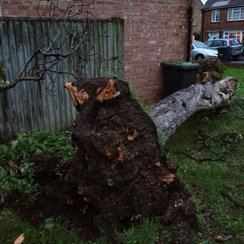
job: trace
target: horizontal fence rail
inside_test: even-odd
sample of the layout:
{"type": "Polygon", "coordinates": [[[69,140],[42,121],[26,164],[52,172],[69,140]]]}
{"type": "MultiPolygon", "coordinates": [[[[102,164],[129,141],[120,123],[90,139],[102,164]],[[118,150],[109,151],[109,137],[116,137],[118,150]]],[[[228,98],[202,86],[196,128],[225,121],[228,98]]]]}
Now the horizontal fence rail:
{"type": "Polygon", "coordinates": [[[124,53],[123,46],[124,41],[123,32],[123,21],[119,19],[101,20],[55,21],[39,19],[0,19],[0,62],[5,65],[7,80],[14,80],[16,76],[23,68],[27,61],[37,48],[48,46],[54,40],[58,33],[62,38],[55,40],[65,49],[71,40],[74,33],[85,33],[87,39],[82,44],[76,52],[80,55],[72,56],[63,60],[56,65],[51,72],[46,73],[44,80],[39,82],[35,81],[22,81],[13,88],[0,93],[0,143],[20,133],[43,131],[55,131],[64,130],[70,128],[75,116],[75,110],[67,91],[63,88],[64,82],[72,81],[73,77],[69,73],[74,73],[80,77],[110,77],[112,76],[123,77],[123,57],[124,53]],[[60,71],[65,73],[60,75],[60,71]]]}

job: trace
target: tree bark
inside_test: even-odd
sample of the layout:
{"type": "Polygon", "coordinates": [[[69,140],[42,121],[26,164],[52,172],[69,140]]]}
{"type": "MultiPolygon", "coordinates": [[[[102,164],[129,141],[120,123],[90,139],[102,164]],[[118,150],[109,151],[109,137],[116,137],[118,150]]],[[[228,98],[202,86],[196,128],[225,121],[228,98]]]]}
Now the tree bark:
{"type": "Polygon", "coordinates": [[[199,83],[193,85],[185,89],[178,91],[162,100],[153,106],[153,111],[151,116],[155,124],[159,131],[167,138],[173,133],[175,132],[176,128],[192,115],[198,111],[203,110],[213,109],[229,105],[232,97],[235,93],[238,83],[233,77],[227,77],[223,79],[215,82],[207,82],[203,84],[199,83]]]}

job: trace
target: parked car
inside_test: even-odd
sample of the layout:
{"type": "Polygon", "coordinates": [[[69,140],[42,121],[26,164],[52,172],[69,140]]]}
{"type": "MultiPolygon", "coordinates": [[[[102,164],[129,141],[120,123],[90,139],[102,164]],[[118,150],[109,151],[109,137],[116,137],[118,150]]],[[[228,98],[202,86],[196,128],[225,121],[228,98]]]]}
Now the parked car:
{"type": "Polygon", "coordinates": [[[243,51],[243,47],[240,41],[237,39],[227,38],[229,39],[216,39],[210,40],[205,43],[206,45],[213,49],[225,48],[230,47],[231,49],[231,54],[233,59],[237,59],[243,51]]]}
{"type": "Polygon", "coordinates": [[[208,47],[207,45],[200,41],[194,40],[192,43],[192,53],[191,51],[192,56],[192,60],[195,61],[199,62],[203,60],[204,59],[218,59],[218,51],[216,50],[214,50],[208,47]]]}

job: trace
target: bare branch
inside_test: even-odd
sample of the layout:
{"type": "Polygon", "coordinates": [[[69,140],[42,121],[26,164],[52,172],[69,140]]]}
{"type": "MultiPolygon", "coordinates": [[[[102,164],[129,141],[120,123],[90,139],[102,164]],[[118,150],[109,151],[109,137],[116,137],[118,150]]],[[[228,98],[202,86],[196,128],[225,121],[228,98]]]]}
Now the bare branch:
{"type": "Polygon", "coordinates": [[[38,81],[43,80],[43,73],[42,73],[38,76],[28,76],[20,77],[16,78],[13,82],[7,81],[3,81],[5,82],[0,83],[0,92],[10,89],[16,86],[19,82],[24,81],[38,81]]]}
{"type": "Polygon", "coordinates": [[[47,73],[65,74],[70,75],[76,80],[81,76],[87,75],[85,70],[91,56],[94,56],[98,62],[98,67],[105,63],[116,60],[116,58],[109,60],[99,56],[99,53],[96,52],[92,44],[92,40],[90,36],[91,21],[89,20],[89,16],[93,16],[90,11],[90,6],[94,4],[94,0],[69,0],[60,2],[59,0],[38,0],[37,3],[36,8],[38,16],[42,19],[50,18],[50,21],[58,19],[56,28],[51,35],[37,26],[38,30],[41,34],[41,40],[37,40],[37,47],[40,42],[40,47],[36,48],[13,81],[7,81],[7,79],[2,79],[0,85],[0,91],[6,90],[16,86],[19,82],[26,81],[40,81],[48,78],[47,73]],[[87,19],[85,25],[79,30],[75,24],[73,27],[69,24],[68,20],[77,16],[78,15],[87,19]],[[55,66],[67,59],[71,57],[70,62],[73,64],[71,70],[59,70],[55,66]],[[67,28],[71,27],[68,31],[68,35],[63,35],[67,28]]]}

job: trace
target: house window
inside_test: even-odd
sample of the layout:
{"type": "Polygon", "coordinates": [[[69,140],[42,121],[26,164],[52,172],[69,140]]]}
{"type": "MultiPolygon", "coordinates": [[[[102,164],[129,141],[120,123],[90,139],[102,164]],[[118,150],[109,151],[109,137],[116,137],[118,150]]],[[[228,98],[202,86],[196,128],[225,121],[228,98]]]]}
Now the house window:
{"type": "Polygon", "coordinates": [[[240,7],[242,8],[232,8],[228,9],[228,13],[227,18],[228,21],[235,21],[244,20],[244,7],[240,7]]]}
{"type": "Polygon", "coordinates": [[[223,33],[223,37],[226,38],[235,38],[240,40],[241,42],[244,41],[244,32],[242,31],[226,31],[223,33]]]}
{"type": "Polygon", "coordinates": [[[219,17],[220,13],[219,10],[212,10],[211,21],[212,22],[219,22],[219,17]]]}
{"type": "Polygon", "coordinates": [[[210,38],[211,40],[214,39],[218,39],[219,37],[219,32],[212,32],[208,33],[209,40],[210,38]]]}
{"type": "Polygon", "coordinates": [[[224,38],[233,38],[237,39],[242,40],[242,32],[240,31],[227,31],[229,32],[224,32],[223,35],[224,38]]]}

